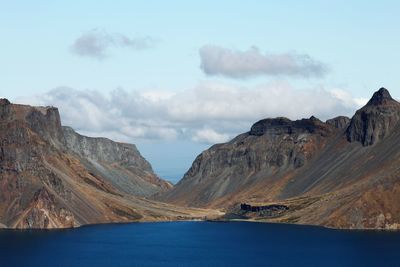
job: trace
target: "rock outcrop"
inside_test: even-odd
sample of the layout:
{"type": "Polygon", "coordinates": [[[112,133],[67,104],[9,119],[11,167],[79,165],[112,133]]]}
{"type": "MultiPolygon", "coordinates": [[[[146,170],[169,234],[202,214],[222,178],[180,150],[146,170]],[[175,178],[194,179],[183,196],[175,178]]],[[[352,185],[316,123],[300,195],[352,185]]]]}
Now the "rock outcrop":
{"type": "Polygon", "coordinates": [[[359,142],[366,146],[372,145],[387,136],[394,127],[400,121],[400,103],[399,103],[393,99],[387,89],[382,88],[378,90],[364,107],[357,111],[353,117],[347,130],[347,137],[350,142],[359,142]]]}
{"type": "Polygon", "coordinates": [[[70,128],[62,128],[58,110],[53,107],[36,107],[12,104],[7,99],[0,99],[0,224],[2,228],[67,228],[93,223],[164,220],[195,218],[201,218],[207,215],[209,211],[182,208],[142,198],[167,189],[171,185],[157,177],[153,172],[150,165],[140,154],[134,145],[117,143],[107,139],[85,137],[76,133],[70,128]]]}
{"type": "Polygon", "coordinates": [[[228,143],[215,145],[198,156],[182,179],[172,190],[161,196],[162,200],[172,201],[176,204],[202,206],[215,201],[223,197],[235,195],[242,190],[250,187],[260,181],[278,181],[287,172],[291,172],[300,168],[313,158],[317,153],[325,147],[327,139],[340,131],[336,128],[314,117],[295,121],[284,118],[268,119],[262,120],[254,124],[249,132],[239,135],[228,143]]]}
{"type": "Polygon", "coordinates": [[[53,107],[35,107],[11,104],[7,99],[0,99],[0,228],[53,228],[74,227],[91,223],[172,220],[199,218],[221,215],[209,208],[223,209],[226,213],[222,218],[255,219],[261,221],[321,225],[335,228],[366,229],[400,229],[400,110],[400,104],[392,98],[386,89],[381,88],[351,119],[341,116],[323,122],[314,117],[293,121],[286,118],[264,119],[254,124],[248,132],[239,135],[227,143],[215,145],[198,156],[180,182],[172,190],[170,184],[157,177],[149,164],[140,154],[134,145],[119,143],[103,138],[95,138],[82,136],[69,127],[62,127],[58,110],[53,107]]]}
{"type": "Polygon", "coordinates": [[[342,129],[346,129],[348,126],[350,122],[350,118],[349,118],[345,116],[339,116],[332,119],[327,120],[326,123],[327,124],[334,126],[335,128],[342,129]]]}
{"type": "Polygon", "coordinates": [[[169,190],[173,185],[157,177],[154,173],[151,166],[140,154],[135,145],[115,142],[105,138],[95,138],[83,136],[77,133],[71,127],[63,127],[63,131],[65,139],[65,145],[67,149],[78,157],[82,158],[82,162],[93,174],[105,177],[112,184],[120,190],[126,193],[142,196],[150,196],[158,192],[169,190]]]}
{"type": "Polygon", "coordinates": [[[263,221],[322,225],[335,228],[380,229],[400,229],[400,135],[400,104],[392,98],[386,89],[381,88],[364,107],[357,111],[351,119],[341,116],[328,120],[324,123],[314,117],[307,119],[292,121],[286,118],[264,119],[254,124],[249,132],[239,135],[227,143],[215,145],[198,156],[182,179],[172,190],[161,195],[159,199],[175,204],[198,207],[224,208],[227,213],[224,218],[251,218],[263,221]],[[283,207],[288,208],[278,212],[263,213],[261,208],[253,212],[251,207],[283,207]]]}
{"type": "Polygon", "coordinates": [[[281,135],[286,134],[290,135],[307,134],[319,134],[323,136],[328,134],[330,128],[317,118],[313,116],[308,119],[305,119],[293,121],[283,117],[272,119],[267,119],[261,120],[256,123],[252,126],[250,130],[249,135],[261,136],[266,134],[271,136],[274,135],[281,135]]]}

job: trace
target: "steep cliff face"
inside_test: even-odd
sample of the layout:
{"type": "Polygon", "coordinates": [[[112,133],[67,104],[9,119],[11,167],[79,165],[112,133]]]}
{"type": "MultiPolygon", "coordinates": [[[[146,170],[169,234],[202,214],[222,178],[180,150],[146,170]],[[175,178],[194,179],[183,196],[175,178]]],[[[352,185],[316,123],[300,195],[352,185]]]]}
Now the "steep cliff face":
{"type": "MultiPolygon", "coordinates": [[[[12,105],[8,100],[2,99],[0,103],[1,120],[0,137],[1,142],[0,155],[0,181],[1,185],[0,200],[0,221],[7,226],[12,222],[14,227],[25,227],[45,226],[52,227],[50,217],[58,216],[61,220],[62,214],[54,215],[50,210],[58,212],[66,209],[60,200],[58,207],[54,206],[54,195],[45,190],[44,185],[58,191],[60,195],[67,197],[69,191],[65,188],[63,183],[46,166],[46,156],[52,156],[57,154],[57,147],[63,143],[58,111],[52,108],[36,108],[20,105],[12,105]]],[[[71,218],[72,224],[75,219],[71,218]]]]}
{"type": "Polygon", "coordinates": [[[140,154],[135,145],[115,142],[105,138],[94,138],[83,136],[77,133],[71,127],[63,127],[66,147],[68,150],[82,159],[82,163],[90,170],[97,175],[103,176],[111,183],[120,190],[124,192],[141,196],[149,196],[172,188],[171,184],[157,177],[154,173],[151,166],[140,154]]]}
{"type": "Polygon", "coordinates": [[[216,145],[199,155],[181,181],[171,191],[160,196],[162,200],[183,205],[199,207],[223,207],[234,218],[248,218],[265,221],[313,224],[342,228],[375,228],[400,229],[400,201],[399,197],[400,179],[400,138],[399,103],[391,98],[387,89],[379,89],[365,107],[356,112],[351,120],[345,117],[337,117],[324,123],[315,118],[292,121],[285,118],[268,119],[262,120],[253,125],[248,133],[241,134],[228,143],[216,145]],[[241,209],[249,206],[253,209],[241,209]]]}
{"type": "MultiPolygon", "coordinates": [[[[223,198],[235,198],[244,190],[248,189],[259,183],[276,183],[284,179],[287,174],[295,171],[300,168],[313,158],[316,154],[325,147],[326,141],[335,136],[340,130],[315,118],[316,117],[296,121],[292,121],[286,118],[279,118],[262,120],[254,124],[249,132],[238,136],[228,143],[215,145],[198,156],[181,181],[169,192],[163,195],[161,199],[184,205],[202,206],[216,203],[223,198]]],[[[278,193],[277,188],[270,187],[270,197],[278,193]]]]}
{"type": "Polygon", "coordinates": [[[348,126],[350,122],[350,118],[349,118],[345,116],[340,116],[333,118],[326,121],[326,125],[327,124],[334,126],[335,128],[342,129],[346,129],[348,126]]]}
{"type": "Polygon", "coordinates": [[[153,173],[151,166],[140,154],[135,145],[131,144],[115,142],[106,138],[96,138],[88,137],[78,134],[70,127],[63,126],[63,130],[67,149],[82,157],[94,160],[100,162],[114,163],[117,162],[122,165],[127,166],[140,168],[142,170],[151,173],[153,173]]]}
{"type": "Polygon", "coordinates": [[[356,141],[360,142],[365,146],[372,145],[387,136],[394,127],[400,121],[400,103],[399,103],[393,99],[387,89],[382,88],[377,91],[366,105],[356,112],[350,123],[350,125],[347,130],[347,137],[350,142],[354,142],[356,141]]]}
{"type": "Polygon", "coordinates": [[[314,134],[314,133],[319,135],[324,136],[328,135],[330,130],[327,126],[318,119],[312,116],[310,119],[305,119],[294,121],[292,121],[286,118],[266,119],[259,121],[252,126],[249,133],[250,135],[259,136],[267,135],[271,137],[275,135],[285,135],[314,134]]]}
{"type": "Polygon", "coordinates": [[[0,99],[0,226],[11,228],[56,228],[73,227],[93,223],[163,220],[188,218],[205,216],[209,211],[178,208],[174,206],[144,199],[139,196],[163,190],[170,185],[156,177],[152,171],[150,166],[140,155],[134,146],[115,143],[109,140],[87,138],[74,133],[70,128],[62,129],[58,109],[50,107],[46,108],[11,104],[8,100],[0,99]]]}

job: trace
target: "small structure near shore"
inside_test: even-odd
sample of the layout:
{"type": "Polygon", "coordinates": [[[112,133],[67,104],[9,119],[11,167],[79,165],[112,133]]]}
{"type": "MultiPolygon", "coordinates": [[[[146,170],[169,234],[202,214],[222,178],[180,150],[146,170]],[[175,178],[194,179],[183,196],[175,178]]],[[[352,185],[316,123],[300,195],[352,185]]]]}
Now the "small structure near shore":
{"type": "Polygon", "coordinates": [[[263,205],[252,205],[244,203],[243,202],[240,206],[241,211],[244,211],[245,213],[250,212],[254,212],[259,213],[260,216],[271,217],[279,215],[281,215],[286,212],[289,208],[288,206],[279,204],[263,205]]]}

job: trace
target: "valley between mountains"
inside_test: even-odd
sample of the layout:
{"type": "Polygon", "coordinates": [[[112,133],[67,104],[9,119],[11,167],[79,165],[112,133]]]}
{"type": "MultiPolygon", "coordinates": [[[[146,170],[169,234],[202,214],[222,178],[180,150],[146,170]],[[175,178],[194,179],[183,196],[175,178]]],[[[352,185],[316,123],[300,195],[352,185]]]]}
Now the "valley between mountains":
{"type": "Polygon", "coordinates": [[[149,221],[190,220],[243,220],[317,225],[345,229],[400,229],[400,103],[393,99],[388,90],[382,88],[375,92],[367,104],[356,112],[352,118],[339,116],[324,122],[314,117],[292,121],[284,117],[263,119],[255,123],[248,132],[239,135],[226,143],[214,145],[199,155],[181,180],[174,186],[160,178],[154,173],[150,164],[140,154],[135,145],[115,142],[105,138],[95,138],[82,136],[69,127],[62,126],[58,110],[53,107],[36,107],[14,104],[5,99],[0,99],[0,227],[24,229],[41,228],[66,228],[98,223],[149,221]]]}

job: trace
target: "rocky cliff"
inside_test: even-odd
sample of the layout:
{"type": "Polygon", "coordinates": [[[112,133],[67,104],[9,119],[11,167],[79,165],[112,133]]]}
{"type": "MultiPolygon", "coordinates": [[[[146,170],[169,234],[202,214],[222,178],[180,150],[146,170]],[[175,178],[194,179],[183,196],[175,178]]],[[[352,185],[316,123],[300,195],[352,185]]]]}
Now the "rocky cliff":
{"type": "Polygon", "coordinates": [[[141,196],[149,196],[172,188],[171,184],[157,177],[154,173],[151,166],[140,154],[135,145],[115,142],[105,138],[94,138],[83,136],[77,133],[71,127],[63,127],[63,131],[65,139],[65,147],[71,152],[82,159],[82,163],[95,175],[106,177],[108,181],[120,190],[124,192],[141,196]]]}
{"type": "Polygon", "coordinates": [[[400,229],[400,142],[399,103],[391,98],[389,92],[382,88],[373,94],[373,98],[351,118],[339,117],[323,122],[314,117],[295,121],[284,118],[266,119],[255,123],[248,132],[240,135],[227,143],[215,145],[198,156],[191,167],[174,189],[161,195],[159,199],[176,204],[198,207],[223,207],[228,213],[227,218],[245,218],[262,221],[284,222],[306,224],[313,224],[339,228],[375,228],[400,229]],[[272,209],[268,213],[250,209],[242,209],[244,202],[251,207],[288,207],[277,212],[272,209]]]}
{"type": "Polygon", "coordinates": [[[204,206],[211,205],[217,207],[220,200],[227,198],[234,198],[239,194],[259,183],[270,184],[270,196],[278,193],[279,186],[275,184],[283,181],[288,173],[293,172],[302,167],[324,148],[328,140],[341,130],[329,124],[326,124],[314,117],[307,119],[292,121],[286,118],[266,119],[255,123],[249,132],[239,135],[228,143],[215,145],[198,156],[186,174],[173,190],[163,195],[162,199],[183,205],[204,206]]]}
{"type": "Polygon", "coordinates": [[[107,139],[85,137],[76,133],[70,128],[62,128],[58,110],[53,107],[36,107],[12,104],[7,99],[0,99],[0,226],[11,228],[55,228],[74,227],[92,223],[163,220],[180,219],[205,216],[209,211],[180,208],[170,205],[148,200],[142,197],[170,188],[170,184],[158,178],[153,172],[149,163],[142,157],[133,145],[117,143],[107,139]]]}
{"type": "Polygon", "coordinates": [[[365,106],[356,112],[351,121],[346,133],[349,141],[352,142],[356,141],[360,142],[365,146],[372,145],[389,135],[390,133],[398,123],[400,119],[400,103],[399,103],[393,99],[387,89],[382,88],[377,91],[365,106]]]}

